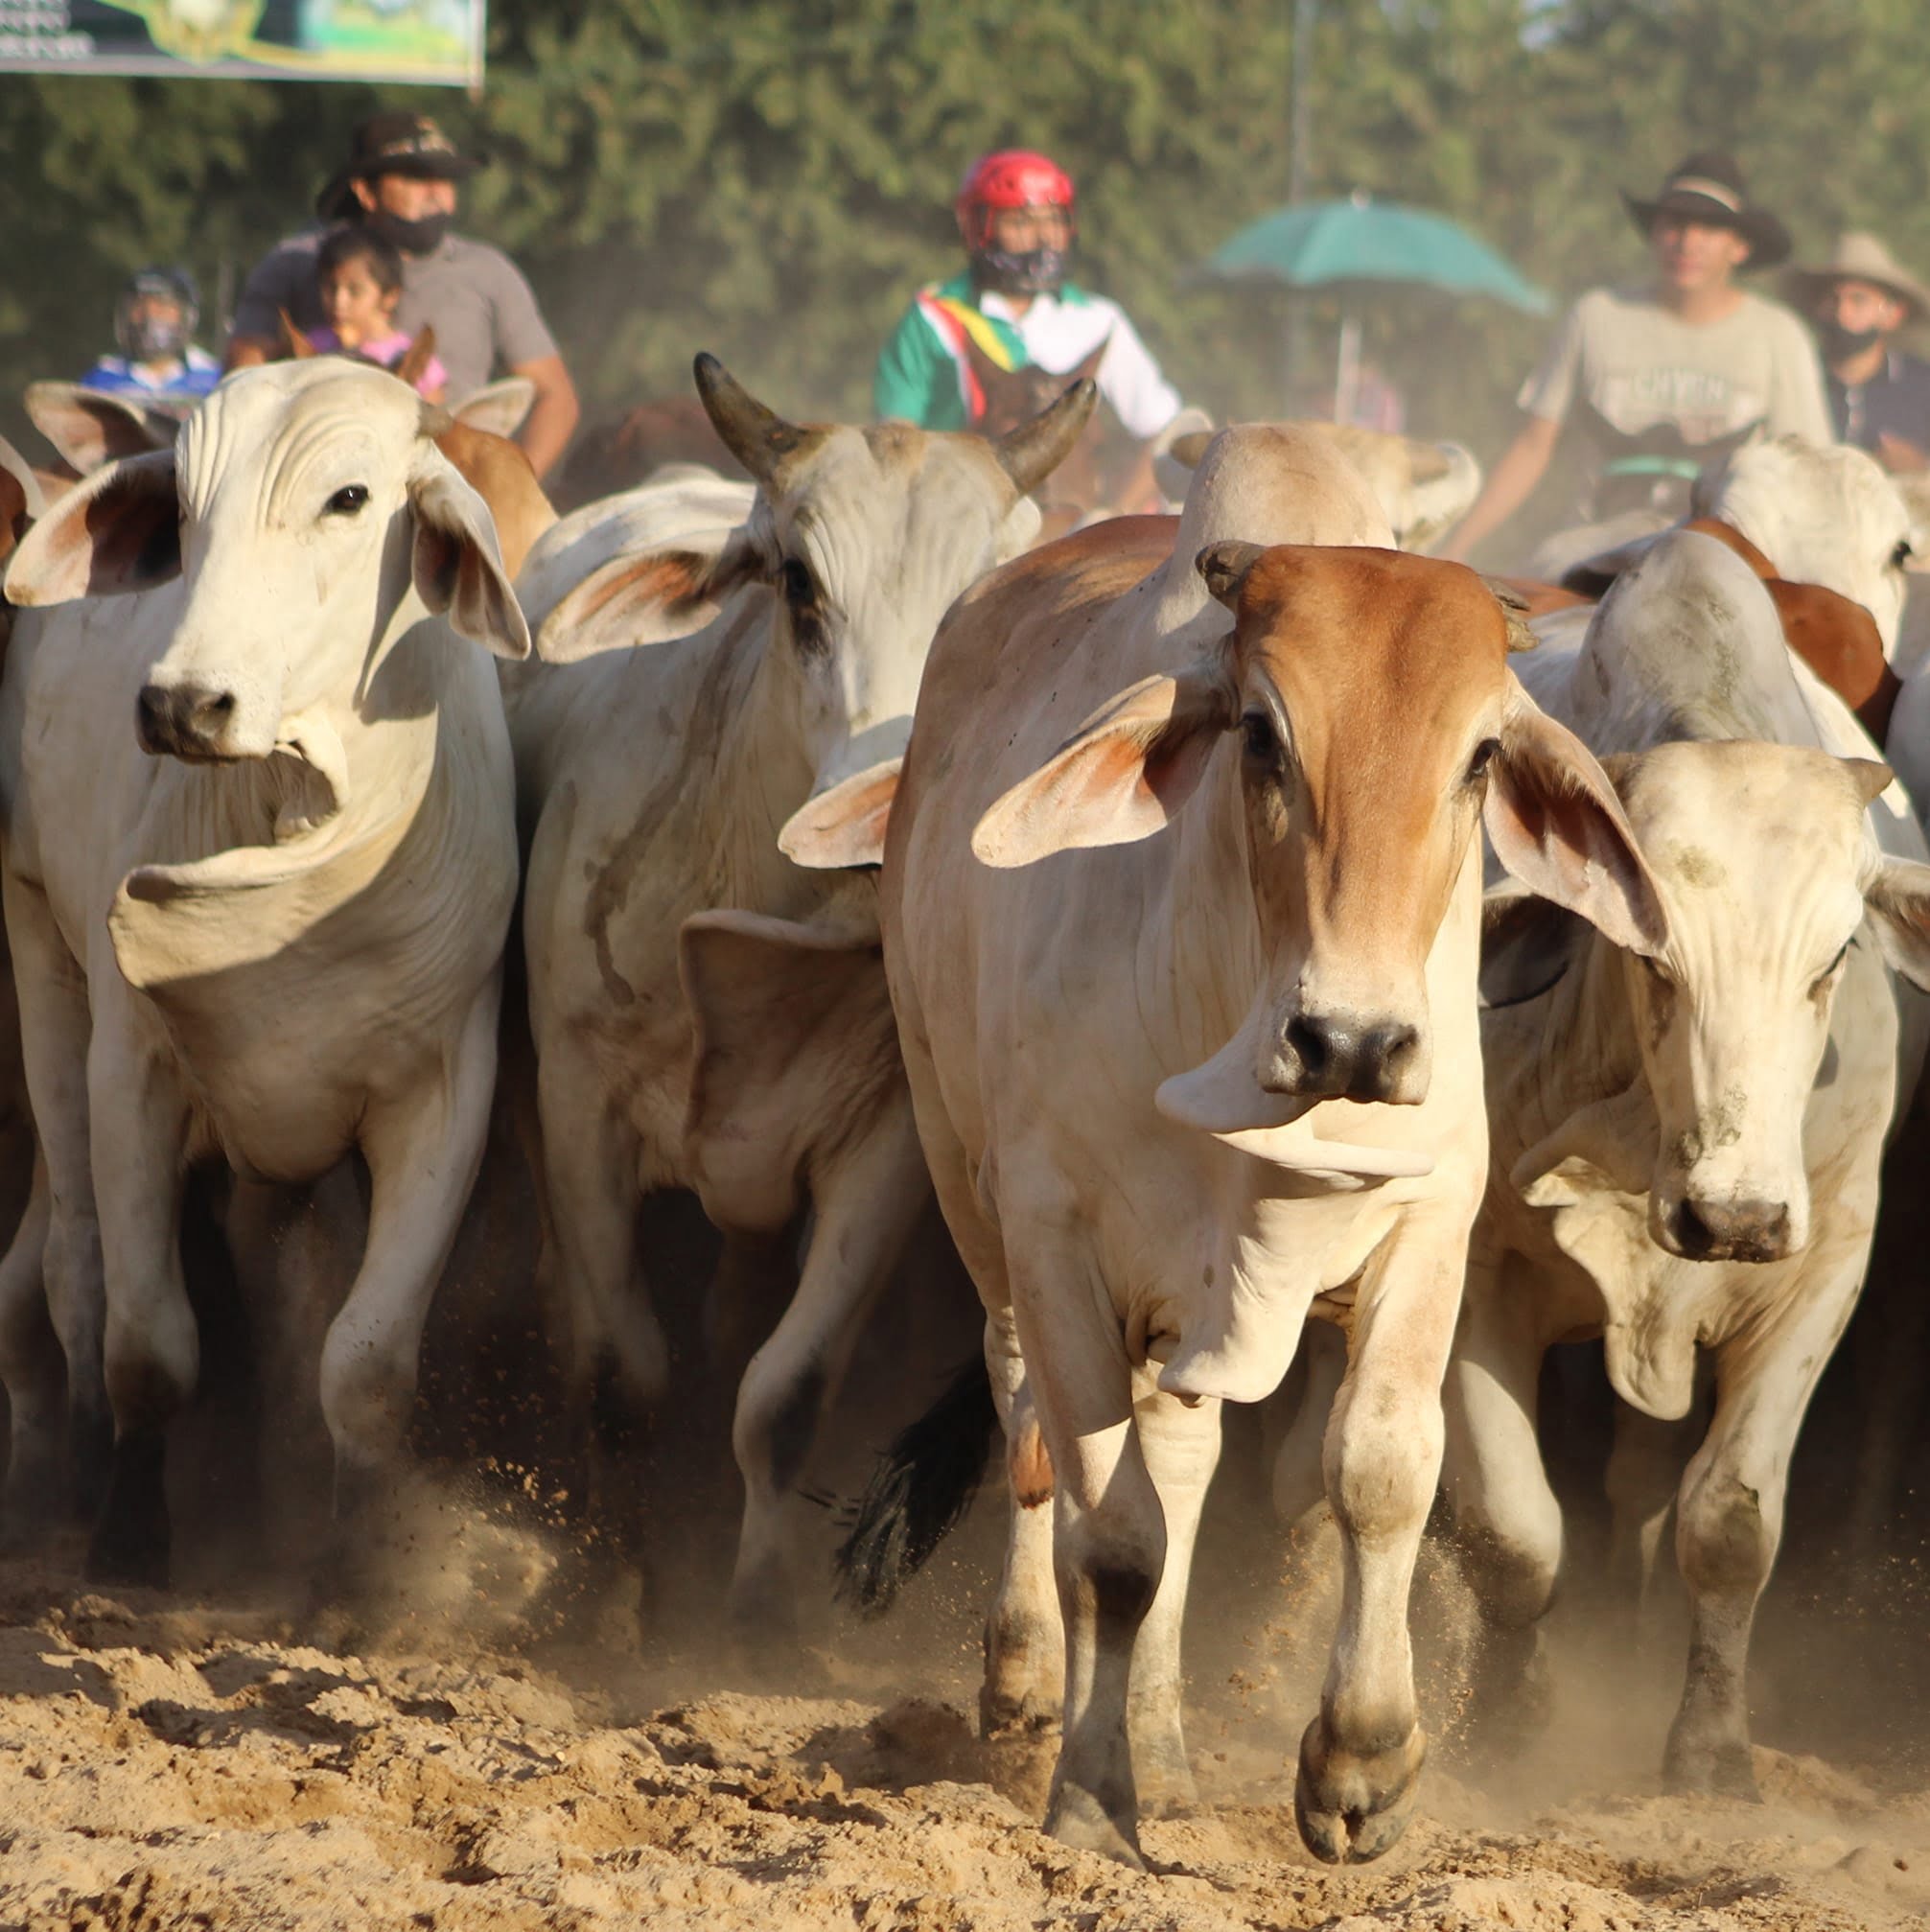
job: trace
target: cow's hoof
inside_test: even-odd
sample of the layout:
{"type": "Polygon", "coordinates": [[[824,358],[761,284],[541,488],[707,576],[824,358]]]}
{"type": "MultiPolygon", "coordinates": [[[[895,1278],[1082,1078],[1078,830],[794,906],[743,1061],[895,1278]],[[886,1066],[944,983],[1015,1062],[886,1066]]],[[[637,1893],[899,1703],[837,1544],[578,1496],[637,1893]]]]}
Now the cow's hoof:
{"type": "Polygon", "coordinates": [[[91,1536],[85,1568],[87,1581],[106,1586],[167,1589],[171,1573],[171,1533],[165,1488],[164,1440],[159,1430],[131,1430],[114,1444],[106,1494],[91,1536]]]}
{"type": "Polygon", "coordinates": [[[1426,1754],[1426,1737],[1417,1725],[1400,1747],[1361,1757],[1328,1742],[1324,1717],[1314,1718],[1303,1735],[1295,1789],[1295,1817],[1304,1843],[1313,1854],[1328,1864],[1366,1863],[1384,1855],[1402,1837],[1411,1814],[1419,1775],[1426,1754]]]}
{"type": "Polygon", "coordinates": [[[120,1522],[105,1515],[90,1540],[83,1574],[89,1583],[110,1588],[135,1587],[166,1590],[171,1581],[171,1539],[166,1518],[130,1523],[120,1522]]]}
{"type": "Polygon", "coordinates": [[[1123,1825],[1112,1817],[1094,1794],[1070,1782],[1062,1782],[1053,1791],[1044,1824],[1047,1834],[1076,1850],[1097,1853],[1141,1873],[1148,1868],[1136,1841],[1136,1827],[1130,1820],[1123,1825]]]}
{"type": "Polygon", "coordinates": [[[1699,1739],[1679,1725],[1672,1730],[1663,1762],[1663,1784],[1670,1793],[1722,1797],[1756,1804],[1762,1802],[1748,1743],[1732,1738],[1699,1739]]]}

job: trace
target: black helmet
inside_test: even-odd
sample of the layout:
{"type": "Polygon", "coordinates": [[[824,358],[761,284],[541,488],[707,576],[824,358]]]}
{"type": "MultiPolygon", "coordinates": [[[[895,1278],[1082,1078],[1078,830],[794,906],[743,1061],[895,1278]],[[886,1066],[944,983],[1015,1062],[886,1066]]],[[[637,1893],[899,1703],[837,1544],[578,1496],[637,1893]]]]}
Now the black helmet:
{"type": "Polygon", "coordinates": [[[193,276],[185,268],[155,266],[142,268],[128,281],[117,303],[114,325],[115,339],[125,357],[139,362],[181,356],[193,338],[199,318],[198,291],[193,276]],[[165,302],[177,310],[177,319],[165,319],[148,312],[150,303],[165,302]]]}

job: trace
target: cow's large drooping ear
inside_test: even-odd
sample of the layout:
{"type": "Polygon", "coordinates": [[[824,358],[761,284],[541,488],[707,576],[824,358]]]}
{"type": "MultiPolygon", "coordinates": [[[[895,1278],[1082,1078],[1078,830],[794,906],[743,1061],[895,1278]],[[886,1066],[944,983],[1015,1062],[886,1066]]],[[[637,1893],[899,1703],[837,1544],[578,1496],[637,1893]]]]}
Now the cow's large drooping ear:
{"type": "Polygon", "coordinates": [[[56,605],[85,595],[108,595],[148,590],[178,576],[181,566],[175,460],[172,450],[108,464],[70,491],[28,532],[8,567],[3,587],[9,601],[23,607],[56,605]]]}
{"type": "Polygon", "coordinates": [[[414,522],[412,577],[417,592],[430,612],[446,614],[456,632],[502,658],[521,661],[530,653],[530,633],[503,566],[492,517],[481,496],[437,453],[409,484],[414,522]]]}
{"type": "Polygon", "coordinates": [[[88,476],[106,462],[173,449],[179,419],[123,398],[90,390],[71,382],[43,381],[29,384],[23,396],[27,413],[38,431],[80,476],[88,476]]]}
{"type": "Polygon", "coordinates": [[[1540,710],[1509,672],[1499,750],[1489,761],[1484,824],[1498,858],[1512,875],[1539,896],[1583,916],[1614,943],[1646,956],[1657,957],[1668,941],[1667,916],[1659,892],[1606,773],[1577,737],[1540,710]]]}
{"type": "Polygon", "coordinates": [[[1888,966],[1920,990],[1930,990],[1930,865],[1887,856],[1878,863],[1864,891],[1866,908],[1888,966]]]}
{"type": "Polygon", "coordinates": [[[711,622],[730,594],[763,575],[762,559],[747,529],[740,527],[714,552],[677,545],[619,555],[592,571],[558,601],[538,628],[536,648],[539,659],[549,663],[570,663],[603,652],[689,636],[711,622]]]}
{"type": "Polygon", "coordinates": [[[1218,669],[1199,668],[1174,677],[1156,674],[1128,688],[1101,710],[1049,761],[992,803],[973,830],[972,850],[985,864],[1004,868],[1022,866],[1062,850],[1137,842],[1164,828],[1199,783],[1219,735],[1234,724],[1235,695],[1218,669]]]}
{"type": "Polygon", "coordinates": [[[881,865],[890,812],[898,787],[903,759],[899,757],[873,765],[807,801],[788,820],[779,834],[779,848],[797,864],[810,869],[836,870],[881,865]]]}

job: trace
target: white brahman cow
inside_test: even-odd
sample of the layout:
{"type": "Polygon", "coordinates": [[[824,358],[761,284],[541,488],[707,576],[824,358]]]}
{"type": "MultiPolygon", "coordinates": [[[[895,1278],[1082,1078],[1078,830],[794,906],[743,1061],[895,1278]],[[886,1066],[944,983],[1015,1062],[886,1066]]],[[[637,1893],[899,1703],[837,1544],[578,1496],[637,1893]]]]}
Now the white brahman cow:
{"type": "MultiPolygon", "coordinates": [[[[367,1245],[320,1361],[320,1401],[335,1447],[338,1517],[382,1485],[404,1443],[422,1321],[478,1163],[494,1080],[500,958],[517,883],[510,755],[494,671],[467,639],[507,658],[525,654],[529,635],[500,565],[488,509],[432,443],[448,419],[385,372],[329,359],[237,373],[196,408],[173,448],[107,465],[63,498],[16,551],[4,582],[20,612],[0,688],[0,786],[6,812],[4,899],[23,1019],[28,1084],[50,1183],[44,1290],[66,1353],[69,1399],[83,1433],[112,1405],[113,1465],[90,1556],[96,1575],[154,1582],[167,1574],[170,1539],[162,1481],[164,1426],[196,1387],[198,1343],[175,1244],[188,1163],[217,1155],[245,1176],[309,1181],[359,1149],[370,1178],[367,1245]]],[[[11,1386],[18,1457],[45,1470],[46,1391],[11,1386]]]]}
{"type": "Polygon", "coordinates": [[[1376,1857],[1401,1834],[1422,1761],[1406,1618],[1409,1580],[1439,1465],[1440,1388],[1486,1163],[1476,996],[1483,821],[1521,877],[1639,948],[1661,941],[1661,913],[1608,781],[1580,744],[1528,703],[1505,663],[1511,626],[1478,576],[1386,548],[1390,531],[1365,483],[1325,439],[1300,430],[1229,430],[1204,455],[1179,519],[1104,524],[1007,567],[960,600],[935,640],[882,856],[886,963],[920,1134],[946,1218],[988,1309],[988,1364],[1011,1438],[1036,1421],[1056,1488],[1056,1514],[1019,1507],[988,1641],[988,1710],[1052,1708],[1058,1646],[1043,1639],[1064,1615],[1063,1738],[1046,1820],[1058,1836],[1135,1862],[1140,1799],[1191,1791],[1181,1728],[1178,1642],[1195,1531],[1219,1446],[1221,1402],[1259,1400],[1281,1381],[1312,1312],[1347,1330],[1351,1362],[1327,1443],[1327,1476],[1345,1548],[1345,1602],[1320,1711],[1302,1740],[1295,1804],[1306,1843],[1325,1859],[1376,1857]]]}
{"type": "Polygon", "coordinates": [[[665,1343],[638,1274],[636,1211],[644,1192],[686,1185],[728,1237],[773,1241],[808,1199],[814,1218],[802,1280],[741,1384],[732,1436],[748,1497],[731,1606],[739,1620],[780,1628],[794,1618],[789,1516],[821,1412],[834,1394],[863,1316],[927,1196],[884,986],[872,886],[802,870],[780,847],[787,821],[825,787],[902,751],[928,643],[944,607],[981,573],[1033,540],[1038,513],[1027,499],[1081,431],[1097,393],[1087,382],[998,444],[889,423],[867,429],[790,425],[747,394],[712,358],[698,358],[696,383],[717,432],[759,486],[746,518],[717,526],[739,486],[693,477],[683,496],[654,485],[568,518],[541,544],[522,578],[543,664],[505,688],[524,815],[532,821],[523,929],[552,1255],[573,1320],[573,1379],[579,1397],[613,1372],[624,1403],[654,1408],[666,1390],[665,1343]]]}
{"type": "Polygon", "coordinates": [[[1493,1176],[1472,1246],[1466,1301],[1447,1385],[1446,1487],[1497,1634],[1487,1694],[1504,1706],[1535,1646],[1527,1626],[1546,1608],[1563,1554],[1562,1518],[1536,1448],[1536,1397],[1541,1360],[1550,1342],[1600,1333],[1615,1391],[1641,1416],[1673,1422],[1690,1412],[1699,1350],[1714,1370],[1714,1416],[1676,1487],[1677,1463],[1648,1486],[1654,1423],[1620,1432],[1610,1481],[1646,1571],[1671,1501],[1677,1508],[1676,1552],[1693,1608],[1687,1679],[1664,1760],[1672,1785],[1753,1794],[1745,1691],[1750,1625],[1778,1547],[1788,1464],[1809,1397],[1854,1306],[1868,1265],[1886,1134],[1915,1087],[1925,1046],[1926,1003],[1893,978],[1930,981],[1930,873],[1922,836],[1907,812],[1867,812],[1891,778],[1832,695],[1799,680],[1771,600],[1746,563],[1708,536],[1664,535],[1613,586],[1579,647],[1536,654],[1523,673],[1540,702],[1607,760],[1658,889],[1667,932],[1661,947],[1638,954],[1550,905],[1497,894],[1483,977],[1495,1005],[1483,1017],[1493,1176]]]}

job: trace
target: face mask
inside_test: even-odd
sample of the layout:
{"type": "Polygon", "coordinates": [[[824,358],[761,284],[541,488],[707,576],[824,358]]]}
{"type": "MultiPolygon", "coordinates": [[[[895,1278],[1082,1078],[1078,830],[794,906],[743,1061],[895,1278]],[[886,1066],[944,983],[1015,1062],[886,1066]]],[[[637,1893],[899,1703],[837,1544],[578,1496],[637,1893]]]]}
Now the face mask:
{"type": "Polygon", "coordinates": [[[989,248],[980,251],[975,258],[982,285],[1008,294],[1056,293],[1064,281],[1068,251],[1059,247],[1042,246],[1021,253],[989,248]]]}
{"type": "Polygon", "coordinates": [[[1874,328],[1853,331],[1848,330],[1831,317],[1817,324],[1817,334],[1825,361],[1833,364],[1852,358],[1870,349],[1881,339],[1883,332],[1874,328]]]}
{"type": "Polygon", "coordinates": [[[412,221],[404,220],[379,208],[365,216],[365,226],[406,254],[420,257],[432,253],[447,234],[453,221],[450,213],[438,213],[412,221]]]}

